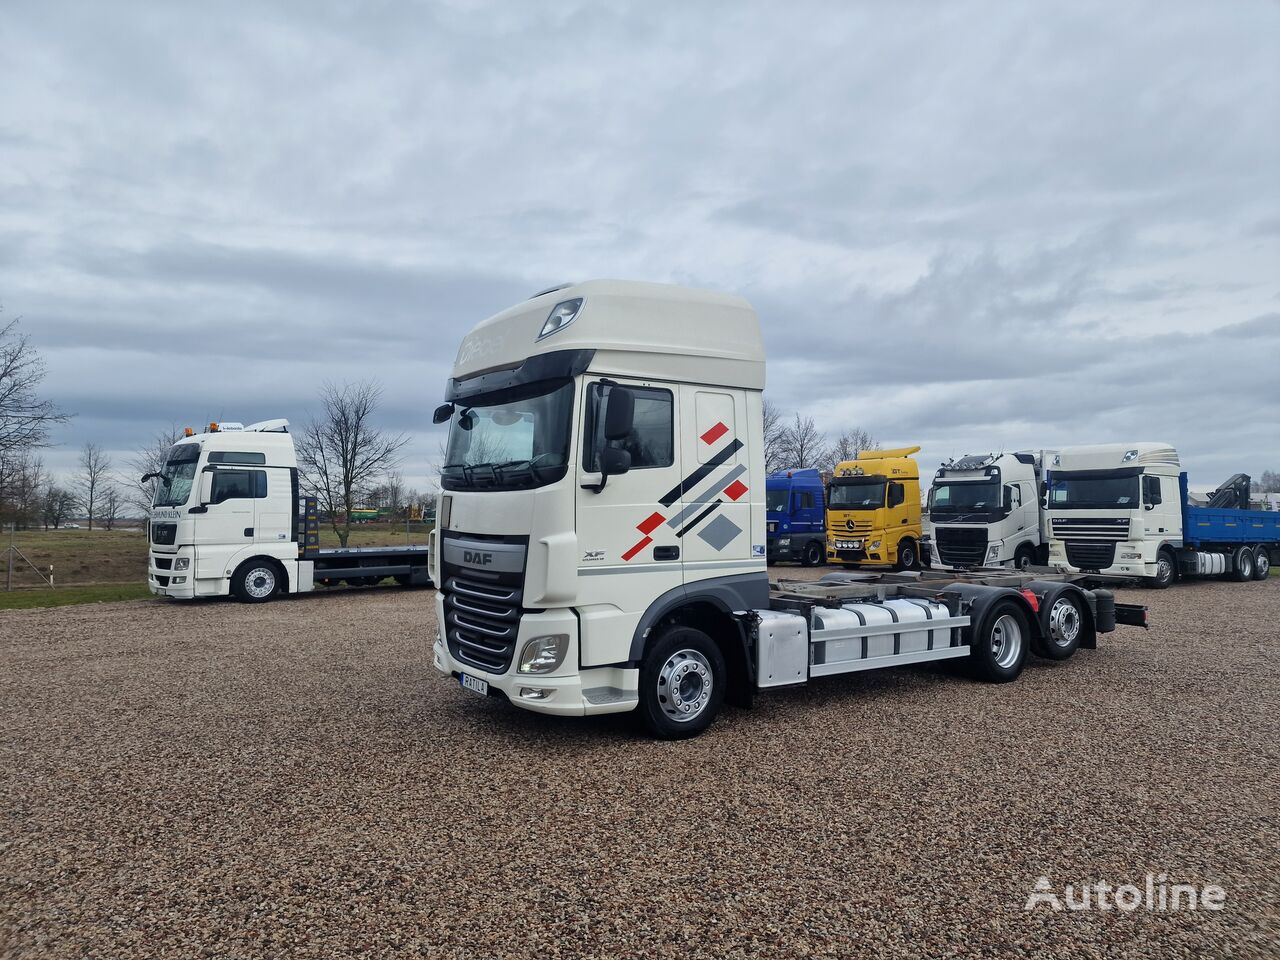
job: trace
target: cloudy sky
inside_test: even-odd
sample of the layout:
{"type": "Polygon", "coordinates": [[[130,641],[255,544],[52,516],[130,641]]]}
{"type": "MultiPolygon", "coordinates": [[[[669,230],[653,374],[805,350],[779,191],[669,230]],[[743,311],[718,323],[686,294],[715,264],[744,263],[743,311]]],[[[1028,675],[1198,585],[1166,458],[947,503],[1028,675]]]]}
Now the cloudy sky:
{"type": "Polygon", "coordinates": [[[0,19],[0,318],[19,316],[48,360],[47,392],[75,417],[45,461],[66,470],[85,439],[96,438],[121,458],[161,426],[306,415],[322,381],[375,377],[385,386],[385,424],[414,435],[406,477],[420,484],[438,447],[428,422],[460,339],[476,321],[552,283],[603,276],[692,284],[742,293],[759,309],[769,349],[768,396],[833,431],[856,424],[890,445],[921,443],[925,465],[964,451],[1134,439],[1173,441],[1197,484],[1280,465],[1280,5],[1270,0],[1137,3],[523,3],[82,3],[6,0],[0,19]]]}

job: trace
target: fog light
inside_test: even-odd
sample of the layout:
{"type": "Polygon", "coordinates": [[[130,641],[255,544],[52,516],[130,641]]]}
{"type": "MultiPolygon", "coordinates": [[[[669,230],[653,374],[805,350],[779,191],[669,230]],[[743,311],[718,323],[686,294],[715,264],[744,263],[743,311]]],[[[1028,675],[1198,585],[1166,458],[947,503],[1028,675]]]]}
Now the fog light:
{"type": "Polygon", "coordinates": [[[183,557],[175,559],[173,569],[176,571],[180,571],[187,570],[190,565],[190,558],[183,557]]]}
{"type": "Polygon", "coordinates": [[[541,700],[546,700],[552,691],[546,688],[521,687],[519,694],[520,699],[541,700]]]}
{"type": "Polygon", "coordinates": [[[187,578],[184,576],[176,576],[171,578],[171,584],[177,585],[178,584],[184,584],[187,578]]]}
{"type": "Polygon", "coordinates": [[[560,667],[568,648],[569,637],[566,633],[532,638],[524,645],[518,669],[520,673],[549,673],[560,667]]]}

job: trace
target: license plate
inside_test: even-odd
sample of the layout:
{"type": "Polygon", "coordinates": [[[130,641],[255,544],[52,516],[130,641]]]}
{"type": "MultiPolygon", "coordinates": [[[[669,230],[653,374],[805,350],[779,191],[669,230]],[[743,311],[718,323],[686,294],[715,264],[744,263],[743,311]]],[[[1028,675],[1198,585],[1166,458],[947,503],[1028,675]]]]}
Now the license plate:
{"type": "Polygon", "coordinates": [[[464,674],[461,674],[460,679],[461,686],[465,689],[470,690],[481,695],[487,696],[489,689],[489,683],[485,680],[464,674]]]}

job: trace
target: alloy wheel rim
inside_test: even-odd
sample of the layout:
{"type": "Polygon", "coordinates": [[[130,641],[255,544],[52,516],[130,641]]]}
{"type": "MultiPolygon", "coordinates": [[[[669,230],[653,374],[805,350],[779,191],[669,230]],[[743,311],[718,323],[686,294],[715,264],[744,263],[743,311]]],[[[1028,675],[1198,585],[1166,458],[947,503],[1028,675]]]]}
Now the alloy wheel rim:
{"type": "Polygon", "coordinates": [[[676,722],[685,723],[694,720],[705,711],[709,703],[714,684],[710,663],[698,650],[682,649],[673,653],[664,663],[658,674],[657,685],[659,703],[665,715],[676,722]]]}
{"type": "Polygon", "coordinates": [[[274,592],[276,585],[275,574],[268,568],[260,567],[250,571],[246,578],[246,589],[251,596],[257,599],[264,598],[274,592]]]}
{"type": "Polygon", "coordinates": [[[1013,615],[1004,614],[997,619],[992,628],[991,643],[993,658],[998,666],[1004,669],[1011,667],[1017,660],[1020,653],[1022,641],[1022,630],[1013,615]]]}
{"type": "Polygon", "coordinates": [[[1066,647],[1073,643],[1079,635],[1081,624],[1080,612],[1075,604],[1071,600],[1064,598],[1059,598],[1054,604],[1050,612],[1050,631],[1053,641],[1057,646],[1066,647]]]}

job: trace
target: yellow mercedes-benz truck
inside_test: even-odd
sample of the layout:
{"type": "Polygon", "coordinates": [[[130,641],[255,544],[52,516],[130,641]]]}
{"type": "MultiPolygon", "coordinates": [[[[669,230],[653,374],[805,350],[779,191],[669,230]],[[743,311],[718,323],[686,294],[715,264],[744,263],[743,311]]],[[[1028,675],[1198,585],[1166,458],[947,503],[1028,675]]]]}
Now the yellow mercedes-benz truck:
{"type": "Polygon", "coordinates": [[[856,460],[842,462],[836,466],[829,488],[827,504],[827,556],[828,562],[859,567],[892,567],[896,569],[920,569],[922,519],[918,465],[911,455],[919,451],[919,445],[891,450],[871,450],[860,452],[856,460]]]}

